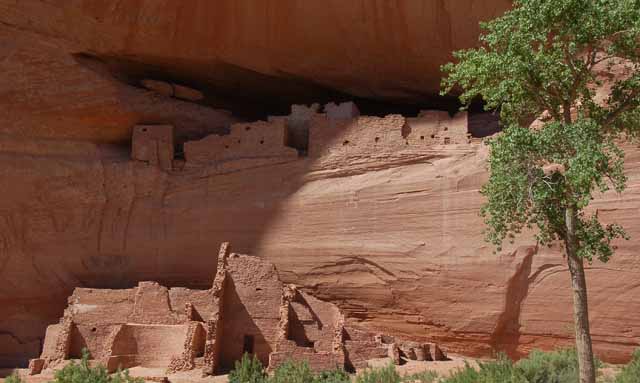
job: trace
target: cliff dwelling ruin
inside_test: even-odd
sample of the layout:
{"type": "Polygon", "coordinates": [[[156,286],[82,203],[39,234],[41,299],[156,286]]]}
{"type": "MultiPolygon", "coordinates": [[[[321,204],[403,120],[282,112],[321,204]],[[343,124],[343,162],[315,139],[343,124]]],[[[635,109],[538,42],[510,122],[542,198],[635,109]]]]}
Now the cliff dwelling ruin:
{"type": "MultiPolygon", "coordinates": [[[[0,377],[29,366],[35,383],[89,349],[93,360],[110,366],[152,366],[166,371],[225,372],[245,350],[272,368],[287,357],[305,358],[317,367],[338,364],[351,371],[380,356],[396,360],[442,358],[437,343],[450,355],[489,357],[502,350],[516,360],[534,349],[549,350],[573,345],[570,327],[572,295],[560,247],[538,248],[534,240],[519,239],[497,256],[486,242],[479,210],[485,201],[479,191],[488,178],[485,138],[501,130],[496,114],[485,112],[480,100],[463,112],[455,94],[441,96],[442,65],[452,60],[452,52],[477,45],[481,22],[493,19],[512,7],[510,0],[307,1],[173,0],[106,1],[102,0],[20,0],[0,4],[0,196],[0,377]],[[234,245],[220,268],[215,252],[223,241],[234,245]]],[[[628,188],[622,196],[602,195],[593,200],[602,219],[626,226],[631,240],[621,242],[607,268],[588,268],[594,352],[607,363],[626,363],[640,342],[640,309],[640,224],[640,149],[625,147],[628,188]]]]}
{"type": "Polygon", "coordinates": [[[199,369],[206,375],[228,372],[245,353],[254,355],[271,370],[287,360],[305,360],[313,370],[322,371],[338,367],[350,370],[364,366],[368,359],[389,357],[397,363],[403,359],[422,360],[445,360],[446,356],[435,343],[396,342],[393,337],[378,335],[347,325],[343,313],[333,304],[319,300],[291,285],[281,283],[274,265],[255,257],[229,252],[229,243],[223,243],[220,248],[213,286],[205,291],[177,287],[167,288],[155,282],[140,282],[137,287],[129,289],[110,289],[76,288],[68,300],[68,305],[59,323],[48,326],[41,356],[29,362],[29,374],[36,375],[47,369],[59,369],[70,360],[80,359],[83,348],[88,351],[92,359],[103,363],[110,372],[131,367],[165,368],[168,373],[199,369]]]}
{"type": "MultiPolygon", "coordinates": [[[[67,360],[80,358],[83,347],[88,350],[92,358],[105,364],[109,370],[138,366],[165,367],[170,371],[198,369],[212,373],[227,372],[244,353],[254,354],[271,369],[290,358],[307,360],[314,369],[326,369],[338,366],[351,371],[364,365],[371,358],[389,357],[398,363],[403,359],[432,360],[446,359],[445,355],[435,343],[396,342],[393,337],[379,335],[345,323],[345,315],[334,305],[320,300],[280,281],[273,265],[259,258],[234,254],[227,256],[227,245],[222,245],[212,288],[200,290],[181,287],[167,288],[156,282],[139,282],[135,288],[106,289],[91,287],[76,287],[68,300],[68,306],[58,324],[48,326],[38,351],[41,357],[29,360],[30,374],[63,366],[67,360]]],[[[470,118],[468,112],[460,112],[453,116],[444,111],[422,111],[415,117],[392,115],[381,117],[362,116],[354,102],[320,105],[293,105],[289,116],[271,116],[265,121],[232,123],[227,134],[210,134],[198,140],[187,140],[170,124],[136,125],[132,129],[129,166],[142,177],[137,183],[143,184],[154,178],[177,177],[204,174],[211,176],[302,162],[319,171],[341,172],[342,164],[350,164],[354,169],[381,158],[390,163],[400,164],[420,158],[438,157],[441,150],[463,150],[479,140],[471,130],[485,131],[498,129],[497,119],[489,114],[476,114],[470,118]]],[[[119,215],[132,204],[131,189],[120,179],[104,184],[112,194],[105,214],[119,215]]],[[[118,224],[107,229],[102,235],[100,250],[105,253],[116,254],[126,248],[127,225],[118,224]]]]}
{"type": "Polygon", "coordinates": [[[415,117],[405,117],[401,115],[388,115],[384,117],[361,116],[357,107],[352,101],[338,104],[330,103],[323,107],[323,113],[318,103],[310,106],[293,105],[289,116],[270,116],[267,121],[232,124],[228,134],[211,134],[199,140],[175,142],[173,127],[166,125],[141,125],[134,127],[132,139],[132,159],[159,166],[162,170],[177,170],[210,167],[214,173],[223,173],[293,161],[300,157],[308,157],[321,162],[348,162],[357,157],[366,156],[373,147],[375,156],[392,155],[407,157],[414,155],[419,151],[438,145],[469,144],[473,138],[480,138],[497,132],[499,128],[497,116],[490,113],[477,113],[470,117],[467,112],[460,112],[452,117],[445,111],[430,110],[422,111],[415,117]]]}

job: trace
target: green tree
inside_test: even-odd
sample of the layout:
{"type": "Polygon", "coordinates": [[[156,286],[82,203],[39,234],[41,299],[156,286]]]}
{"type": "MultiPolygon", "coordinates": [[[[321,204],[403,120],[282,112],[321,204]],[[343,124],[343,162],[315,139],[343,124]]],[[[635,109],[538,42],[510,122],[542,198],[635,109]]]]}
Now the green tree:
{"type": "Polygon", "coordinates": [[[487,109],[499,110],[504,131],[490,141],[489,180],[481,191],[488,200],[481,211],[487,223],[487,239],[499,248],[504,240],[511,240],[524,230],[534,228],[539,245],[560,242],[564,247],[573,289],[575,332],[581,382],[594,383],[595,374],[589,327],[584,263],[597,259],[606,263],[613,254],[612,240],[627,236],[619,225],[601,223],[596,212],[586,209],[596,193],[612,189],[622,193],[626,182],[623,170],[624,152],[618,144],[621,140],[637,136],[640,126],[640,70],[639,66],[640,0],[515,0],[511,11],[483,25],[480,48],[454,52],[456,62],[444,66],[443,93],[448,93],[455,87],[462,88],[461,101],[467,105],[479,95],[484,99],[487,109]],[[610,96],[600,103],[596,98],[596,89],[601,85],[597,70],[614,65],[627,74],[615,80],[610,96]],[[529,122],[542,115],[541,123],[531,128],[529,122]]]}

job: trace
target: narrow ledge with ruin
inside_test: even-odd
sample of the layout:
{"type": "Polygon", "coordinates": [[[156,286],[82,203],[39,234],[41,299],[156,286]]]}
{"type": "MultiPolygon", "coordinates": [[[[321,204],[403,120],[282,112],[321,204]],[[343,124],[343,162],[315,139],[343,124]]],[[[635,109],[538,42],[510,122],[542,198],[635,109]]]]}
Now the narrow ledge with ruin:
{"type": "Polygon", "coordinates": [[[165,171],[191,171],[207,168],[209,176],[254,168],[292,162],[305,157],[312,161],[311,170],[328,170],[348,164],[356,167],[384,158],[387,163],[401,163],[419,158],[435,157],[455,150],[468,151],[471,144],[480,142],[481,138],[499,131],[498,117],[491,113],[478,113],[470,116],[466,111],[450,116],[447,111],[428,110],[420,112],[416,118],[393,114],[382,117],[361,116],[357,107],[352,101],[339,104],[328,103],[320,113],[320,105],[293,105],[289,116],[271,116],[265,121],[232,124],[228,134],[212,134],[198,140],[176,142],[170,125],[140,125],[133,128],[131,159],[156,166],[165,171]]]}

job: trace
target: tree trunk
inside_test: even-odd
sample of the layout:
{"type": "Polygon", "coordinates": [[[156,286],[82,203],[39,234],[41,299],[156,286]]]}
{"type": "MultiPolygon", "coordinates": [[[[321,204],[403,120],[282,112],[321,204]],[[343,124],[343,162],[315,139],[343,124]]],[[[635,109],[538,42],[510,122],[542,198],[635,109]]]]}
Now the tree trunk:
{"type": "Polygon", "coordinates": [[[579,366],[580,379],[580,383],[595,383],[595,369],[589,325],[587,294],[587,289],[583,263],[583,259],[577,256],[577,240],[575,236],[576,222],[576,209],[572,208],[567,208],[565,218],[567,233],[565,241],[567,257],[567,261],[571,277],[574,305],[574,312],[575,334],[576,348],[579,366]]]}

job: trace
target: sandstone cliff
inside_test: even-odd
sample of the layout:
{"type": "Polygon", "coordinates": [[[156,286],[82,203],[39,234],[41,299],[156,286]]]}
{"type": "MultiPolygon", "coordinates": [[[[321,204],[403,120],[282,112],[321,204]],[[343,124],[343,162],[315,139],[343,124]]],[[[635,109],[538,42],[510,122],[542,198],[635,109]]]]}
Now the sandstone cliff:
{"type": "MultiPolygon", "coordinates": [[[[133,287],[141,280],[154,280],[169,286],[210,286],[217,244],[231,240],[237,251],[261,255],[276,264],[282,278],[339,305],[352,318],[372,328],[424,340],[437,340],[450,351],[482,356],[501,348],[516,356],[535,347],[549,348],[571,344],[571,306],[568,276],[559,248],[538,249],[527,238],[499,256],[482,240],[479,187],[486,178],[484,149],[479,142],[436,142],[403,131],[404,117],[362,118],[362,125],[348,123],[323,135],[311,135],[307,156],[298,156],[294,149],[253,137],[248,151],[240,134],[239,156],[206,156],[208,144],[222,150],[230,143],[209,133],[226,133],[236,118],[205,105],[162,96],[138,86],[141,77],[159,77],[184,85],[201,85],[209,101],[217,94],[250,93],[255,97],[307,97],[325,87],[359,96],[417,100],[437,90],[439,65],[449,58],[450,50],[472,45],[477,33],[476,22],[505,10],[506,1],[324,2],[296,1],[192,1],[188,7],[180,0],[76,1],[0,0],[0,279],[0,365],[13,366],[38,355],[45,328],[62,314],[66,298],[75,287],[133,287]],[[179,143],[186,141],[187,158],[164,170],[145,161],[133,161],[128,143],[135,124],[172,124],[179,143]],[[379,136],[359,128],[375,124],[379,136]]],[[[627,161],[629,187],[623,196],[605,194],[596,203],[601,217],[625,224],[633,240],[620,243],[616,257],[607,265],[595,263],[588,268],[593,333],[598,355],[608,361],[623,361],[640,342],[640,301],[638,294],[640,227],[636,226],[640,202],[640,151],[629,146],[627,161]]]]}
{"type": "MultiPolygon", "coordinates": [[[[102,91],[100,84],[92,84],[70,58],[68,53],[85,53],[107,61],[129,78],[152,75],[172,79],[206,88],[209,97],[247,97],[254,102],[263,103],[271,101],[274,96],[292,103],[311,102],[318,92],[337,91],[357,96],[417,100],[439,92],[440,65],[450,60],[450,51],[474,45],[479,31],[478,21],[493,18],[509,7],[510,0],[465,0],[374,1],[234,0],[130,0],[122,1],[88,0],[73,1],[61,0],[0,0],[0,24],[3,28],[0,61],[5,67],[18,61],[25,69],[14,69],[10,73],[28,76],[33,70],[39,73],[28,85],[21,83],[6,87],[36,108],[50,104],[57,107],[67,125],[77,122],[80,106],[71,107],[81,96],[89,96],[92,108],[86,107],[83,111],[97,114],[92,126],[107,125],[99,116],[110,115],[115,107],[102,91]],[[37,41],[28,43],[17,37],[32,32],[37,41]],[[20,53],[27,44],[32,54],[20,53]],[[38,90],[38,97],[24,92],[38,90]]],[[[71,127],[48,127],[49,131],[71,137],[71,127]]],[[[116,113],[107,122],[126,127],[128,121],[116,113]]],[[[83,132],[82,137],[114,138],[101,132],[83,132]]]]}
{"type": "MultiPolygon", "coordinates": [[[[208,286],[211,282],[217,242],[231,240],[239,251],[260,255],[275,263],[284,281],[296,283],[320,297],[338,304],[349,317],[374,329],[418,339],[439,341],[449,351],[484,356],[499,348],[517,356],[534,347],[548,348],[571,344],[571,307],[568,275],[559,249],[538,249],[527,239],[499,256],[482,240],[482,224],[477,212],[482,200],[477,190],[486,178],[484,169],[485,149],[477,139],[455,138],[458,118],[441,120],[429,136],[434,113],[412,120],[397,116],[330,121],[315,116],[312,120],[307,158],[262,149],[261,135],[278,137],[279,119],[271,123],[239,124],[231,129],[248,132],[239,143],[228,141],[229,156],[201,159],[166,170],[145,161],[129,160],[129,153],[112,147],[58,142],[50,149],[33,150],[31,144],[4,139],[0,156],[3,172],[1,205],[3,286],[0,298],[5,313],[1,320],[5,358],[36,354],[45,326],[55,320],[64,305],[64,298],[75,287],[132,287],[137,281],[153,279],[168,285],[208,286]],[[252,158],[245,157],[247,145],[254,147],[252,158]]],[[[588,267],[593,328],[597,353],[606,360],[623,361],[640,342],[640,323],[632,314],[640,309],[637,294],[638,261],[634,256],[640,234],[637,224],[640,151],[630,148],[628,158],[629,189],[623,196],[603,195],[596,204],[602,219],[613,219],[628,227],[633,241],[620,243],[615,259],[607,265],[597,264],[588,267]]],[[[209,139],[202,143],[216,148],[216,141],[209,139]]]]}

